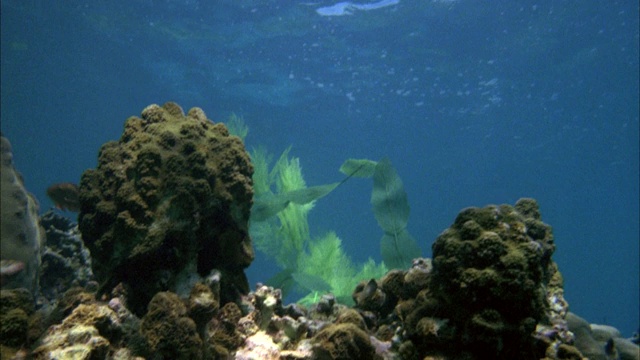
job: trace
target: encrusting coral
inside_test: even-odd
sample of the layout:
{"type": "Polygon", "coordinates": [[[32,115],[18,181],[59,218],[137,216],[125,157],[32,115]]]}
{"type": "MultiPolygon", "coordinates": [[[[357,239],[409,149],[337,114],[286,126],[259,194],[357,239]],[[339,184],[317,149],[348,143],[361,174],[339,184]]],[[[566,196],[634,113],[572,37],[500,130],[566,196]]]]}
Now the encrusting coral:
{"type": "Polygon", "coordinates": [[[129,293],[130,308],[137,314],[143,314],[148,302],[156,292],[170,290],[185,296],[191,285],[215,269],[220,270],[223,301],[233,301],[250,290],[243,270],[252,262],[254,255],[248,231],[248,222],[253,193],[251,176],[253,169],[242,142],[238,137],[230,136],[223,123],[213,124],[200,108],[192,108],[186,116],[176,103],[167,103],[162,106],[151,105],[144,109],[141,117],[131,117],[126,121],[124,131],[119,141],[106,143],[100,150],[97,168],[85,171],[80,182],[80,202],[79,227],[86,245],[91,250],[95,276],[105,292],[122,282],[129,293]]]}
{"type": "Polygon", "coordinates": [[[187,308],[181,300],[176,294],[168,292],[160,292],[155,295],[149,304],[147,313],[142,320],[140,330],[143,335],[146,339],[152,355],[160,355],[164,358],[171,359],[203,359],[203,343],[197,332],[196,324],[193,319],[187,316],[187,308]]]}
{"type": "Polygon", "coordinates": [[[532,199],[520,199],[513,208],[507,205],[465,209],[458,215],[453,225],[439,236],[433,245],[433,272],[432,287],[433,297],[438,300],[437,316],[449,319],[451,325],[457,329],[454,335],[474,353],[490,353],[502,358],[515,358],[525,354],[534,353],[534,345],[530,336],[539,322],[547,321],[550,314],[547,298],[558,284],[551,281],[557,272],[557,268],[551,259],[555,246],[551,227],[542,222],[537,203],[532,199]]]}
{"type": "Polygon", "coordinates": [[[514,207],[507,205],[463,209],[452,225],[442,233],[433,244],[433,261],[426,259],[416,259],[412,268],[407,271],[391,271],[377,283],[357,286],[354,296],[358,308],[376,312],[381,319],[390,319],[390,307],[402,323],[403,336],[397,338],[399,352],[406,358],[430,356],[476,359],[488,357],[496,359],[526,358],[530,356],[563,358],[552,349],[565,348],[573,341],[571,333],[558,331],[551,336],[544,335],[546,327],[553,325],[559,328],[566,327],[565,317],[568,306],[563,297],[562,279],[556,265],[551,258],[555,246],[551,227],[542,222],[537,203],[532,199],[520,199],[514,207]]]}

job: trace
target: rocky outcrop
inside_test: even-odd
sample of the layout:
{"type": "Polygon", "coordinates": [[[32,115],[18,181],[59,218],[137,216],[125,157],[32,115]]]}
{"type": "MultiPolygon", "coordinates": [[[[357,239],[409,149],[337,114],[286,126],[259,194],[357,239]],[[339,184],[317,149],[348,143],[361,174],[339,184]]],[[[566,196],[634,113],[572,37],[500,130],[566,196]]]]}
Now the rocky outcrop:
{"type": "Polygon", "coordinates": [[[451,336],[475,354],[491,354],[493,358],[519,358],[537,352],[531,335],[539,322],[547,322],[556,303],[564,303],[561,290],[562,283],[556,265],[551,259],[555,246],[551,227],[542,222],[537,203],[532,199],[520,199],[514,207],[507,205],[465,209],[459,214],[451,227],[443,232],[433,244],[433,274],[431,285],[433,299],[437,301],[437,307],[431,316],[446,319],[450,327],[455,329],[451,336]]]}
{"type": "Polygon", "coordinates": [[[252,166],[240,138],[229,135],[224,123],[213,124],[199,107],[191,109],[187,115],[173,102],[161,106],[151,105],[144,109],[141,117],[131,117],[126,121],[124,132],[119,141],[106,143],[100,150],[97,168],[85,171],[80,182],[80,202],[79,227],[86,245],[91,251],[95,276],[106,293],[120,282],[127,288],[129,307],[136,313],[142,316],[151,297],[158,292],[170,290],[186,297],[192,284],[215,269],[220,272],[222,301],[237,301],[239,296],[248,292],[249,288],[243,269],[251,263],[254,255],[248,231],[248,221],[252,198],[252,166]]]}
{"type": "Polygon", "coordinates": [[[393,340],[402,358],[422,358],[429,356],[457,359],[504,359],[531,358],[568,359],[581,352],[570,345],[573,341],[573,335],[568,329],[565,317],[568,310],[568,303],[564,300],[561,275],[551,257],[555,248],[551,226],[542,222],[537,203],[532,199],[520,199],[515,206],[505,205],[463,209],[451,227],[442,232],[433,245],[433,259],[416,259],[408,271],[392,270],[379,281],[362,282],[354,292],[355,307],[375,314],[378,323],[376,332],[382,340],[393,340]],[[399,333],[403,336],[390,336],[399,333]]]}
{"type": "Polygon", "coordinates": [[[42,262],[40,274],[40,295],[50,302],[57,300],[66,291],[74,287],[83,287],[92,286],[93,274],[91,267],[91,256],[89,251],[84,245],[77,225],[70,220],[52,211],[48,211],[40,217],[40,222],[45,230],[47,239],[42,256],[42,262]]]}
{"type": "Polygon", "coordinates": [[[35,297],[38,287],[38,278],[42,249],[45,238],[44,232],[39,223],[38,213],[39,205],[35,197],[26,190],[22,176],[16,169],[14,165],[12,149],[8,139],[0,136],[1,164],[1,181],[0,232],[1,236],[0,243],[0,254],[2,262],[1,271],[1,281],[3,289],[27,288],[35,297]]]}

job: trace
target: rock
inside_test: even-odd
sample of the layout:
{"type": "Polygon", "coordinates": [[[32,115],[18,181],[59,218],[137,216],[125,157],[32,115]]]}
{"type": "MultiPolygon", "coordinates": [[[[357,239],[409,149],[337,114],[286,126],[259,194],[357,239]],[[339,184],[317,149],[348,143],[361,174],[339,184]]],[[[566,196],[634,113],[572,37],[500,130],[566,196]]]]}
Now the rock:
{"type": "Polygon", "coordinates": [[[629,340],[621,337],[620,332],[616,329],[610,326],[600,325],[591,325],[584,319],[572,313],[568,313],[567,318],[569,329],[575,335],[575,346],[583,355],[591,360],[609,360],[613,359],[628,360],[636,360],[640,359],[640,348],[629,340]]]}
{"type": "Polygon", "coordinates": [[[562,284],[556,265],[551,259],[555,246],[551,227],[542,222],[537,203],[532,199],[520,199],[514,207],[507,205],[463,209],[452,226],[441,234],[433,244],[433,271],[429,287],[430,297],[437,301],[425,300],[421,312],[423,317],[432,314],[449,321],[448,325],[456,330],[450,335],[474,356],[488,356],[498,359],[522,358],[533,354],[544,355],[531,336],[537,324],[566,311],[566,302],[562,297],[562,284]]]}
{"type": "Polygon", "coordinates": [[[40,294],[51,302],[57,299],[67,290],[73,287],[85,287],[94,280],[91,264],[91,256],[89,251],[84,245],[77,225],[70,220],[52,211],[48,211],[40,217],[40,222],[45,230],[47,239],[42,258],[40,290],[40,294]]]}
{"type": "Polygon", "coordinates": [[[0,338],[3,345],[19,348],[27,343],[28,321],[28,316],[26,312],[20,308],[16,308],[0,314],[0,338]]]}
{"type": "Polygon", "coordinates": [[[41,345],[36,348],[31,355],[34,360],[57,359],[75,359],[84,360],[106,358],[121,338],[122,332],[116,313],[105,305],[91,304],[80,304],[73,311],[61,324],[50,327],[46,335],[41,341],[41,345]]]}
{"type": "Polygon", "coordinates": [[[229,302],[222,307],[210,325],[208,332],[208,337],[207,341],[211,344],[210,349],[211,354],[216,358],[229,358],[233,352],[237,350],[244,342],[243,333],[239,332],[243,325],[239,322],[242,317],[242,312],[236,303],[229,302]]]}
{"type": "Polygon", "coordinates": [[[1,169],[0,174],[1,188],[0,199],[1,203],[0,210],[0,250],[1,262],[0,283],[3,289],[9,289],[24,288],[30,291],[33,295],[37,295],[42,248],[45,240],[44,232],[39,223],[38,213],[39,205],[35,197],[26,190],[22,176],[16,169],[14,165],[12,149],[8,139],[0,135],[0,160],[1,169]]]}
{"type": "Polygon", "coordinates": [[[193,319],[197,327],[198,333],[201,339],[207,339],[207,324],[212,318],[219,307],[218,298],[220,294],[214,294],[210,288],[206,285],[198,282],[192,289],[188,301],[188,314],[191,319],[193,319]]]}
{"type": "Polygon", "coordinates": [[[315,345],[313,349],[314,357],[320,359],[343,360],[369,360],[375,358],[376,350],[369,339],[369,335],[357,326],[350,323],[342,323],[328,326],[317,334],[313,339],[315,345]]]}
{"type": "Polygon", "coordinates": [[[251,263],[254,255],[248,231],[248,221],[252,199],[252,164],[239,137],[230,136],[224,124],[211,122],[200,108],[192,108],[186,116],[180,107],[172,102],[161,106],[151,105],[144,109],[141,117],[131,117],[126,121],[124,131],[119,141],[105,143],[100,150],[97,168],[84,171],[79,187],[81,208],[79,216],[79,227],[86,245],[91,250],[95,276],[107,292],[119,282],[129,289],[128,306],[135,314],[142,315],[153,294],[162,291],[171,291],[187,297],[183,291],[215,269],[220,270],[221,302],[238,301],[240,295],[248,293],[249,287],[243,270],[251,263]]]}
{"type": "Polygon", "coordinates": [[[80,287],[73,287],[64,292],[64,293],[55,303],[55,305],[48,316],[48,320],[50,324],[56,324],[62,321],[73,312],[75,308],[82,304],[90,304],[95,302],[95,294],[86,292],[84,288],[80,287]]]}
{"type": "Polygon", "coordinates": [[[155,295],[149,304],[147,313],[142,319],[140,330],[147,342],[149,349],[152,358],[177,359],[203,359],[205,351],[202,339],[198,335],[195,322],[187,316],[187,308],[176,294],[168,292],[160,292],[155,295]]]}
{"type": "Polygon", "coordinates": [[[36,307],[36,303],[32,295],[27,289],[19,288],[20,289],[0,290],[0,345],[10,347],[19,353],[19,349],[25,350],[31,347],[45,331],[48,325],[46,320],[49,308],[48,306],[36,307]]]}
{"type": "Polygon", "coordinates": [[[280,348],[273,342],[272,338],[263,331],[259,331],[246,339],[243,347],[237,351],[234,357],[237,360],[255,360],[259,359],[268,360],[280,360],[280,348]]]}
{"type": "Polygon", "coordinates": [[[375,343],[391,343],[391,352],[407,358],[423,358],[432,357],[476,359],[507,359],[535,357],[539,358],[560,359],[558,348],[567,354],[580,354],[571,344],[574,336],[568,329],[565,318],[569,304],[564,300],[562,278],[556,264],[551,259],[555,246],[551,227],[542,222],[537,203],[532,199],[520,199],[514,207],[507,205],[463,209],[451,227],[442,232],[433,245],[434,259],[415,259],[410,270],[391,270],[380,280],[360,283],[355,289],[353,297],[366,322],[368,330],[377,336],[375,343]]]}

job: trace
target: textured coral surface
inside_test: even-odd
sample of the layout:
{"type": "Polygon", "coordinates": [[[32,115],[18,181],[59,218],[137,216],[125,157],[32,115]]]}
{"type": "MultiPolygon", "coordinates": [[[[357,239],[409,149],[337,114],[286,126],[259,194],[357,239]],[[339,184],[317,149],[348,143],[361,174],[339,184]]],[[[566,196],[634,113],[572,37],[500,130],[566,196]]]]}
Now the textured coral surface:
{"type": "Polygon", "coordinates": [[[514,358],[535,353],[531,335],[538,322],[549,321],[550,312],[547,296],[551,288],[562,285],[552,281],[557,270],[551,258],[555,246],[551,227],[542,222],[537,203],[532,199],[520,199],[514,207],[507,205],[465,209],[459,214],[451,227],[443,232],[433,244],[433,269],[432,288],[433,296],[438,302],[437,317],[448,319],[449,325],[457,330],[451,335],[474,354],[491,354],[497,358],[514,358]]]}
{"type": "Polygon", "coordinates": [[[56,301],[68,289],[79,286],[86,287],[93,279],[93,273],[91,267],[91,255],[82,240],[77,225],[66,218],[50,210],[41,216],[40,220],[42,226],[45,230],[47,239],[42,256],[42,264],[40,270],[40,295],[52,302],[56,301]]]}
{"type": "Polygon", "coordinates": [[[224,123],[213,124],[200,108],[194,108],[185,116],[181,108],[172,102],[161,106],[151,105],[143,110],[141,117],[131,117],[126,121],[124,131],[119,141],[104,144],[100,150],[97,168],[85,171],[80,182],[80,202],[79,227],[86,245],[91,250],[95,275],[105,292],[122,282],[130,293],[129,305],[135,313],[143,313],[150,298],[159,291],[171,290],[180,293],[190,290],[178,288],[216,268],[222,273],[222,293],[231,297],[248,292],[248,284],[243,271],[253,260],[253,252],[247,227],[252,198],[252,165],[240,139],[229,135],[224,123]]]}
{"type": "Polygon", "coordinates": [[[362,282],[354,291],[356,308],[373,312],[378,319],[377,333],[380,340],[390,340],[389,329],[402,327],[402,336],[393,338],[401,344],[396,348],[403,359],[416,359],[432,356],[450,359],[476,359],[563,358],[556,353],[556,349],[573,341],[573,335],[567,331],[565,317],[569,306],[563,297],[562,278],[551,256],[555,248],[551,226],[542,222],[537,203],[532,199],[520,199],[515,206],[505,205],[463,209],[453,224],[440,235],[433,244],[433,259],[415,259],[409,271],[392,270],[379,281],[362,282]]]}

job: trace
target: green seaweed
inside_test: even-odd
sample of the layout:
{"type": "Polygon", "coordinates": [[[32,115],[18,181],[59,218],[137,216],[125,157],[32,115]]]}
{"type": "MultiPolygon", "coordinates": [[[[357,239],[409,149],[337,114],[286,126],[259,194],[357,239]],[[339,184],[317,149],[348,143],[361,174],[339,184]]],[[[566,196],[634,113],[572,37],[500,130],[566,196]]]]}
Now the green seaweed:
{"type": "MultiPolygon", "coordinates": [[[[308,293],[298,302],[309,303],[317,301],[319,295],[330,291],[343,303],[352,304],[351,293],[358,280],[381,277],[390,268],[408,268],[413,258],[420,256],[420,249],[406,229],[409,213],[407,197],[400,179],[387,158],[379,162],[366,159],[347,159],[339,169],[347,176],[339,182],[310,187],[306,186],[298,158],[289,156],[290,148],[284,150],[270,171],[269,166],[272,158],[263,148],[252,149],[254,200],[250,220],[250,232],[257,249],[273,258],[282,270],[267,281],[268,285],[280,288],[286,294],[294,290],[308,293]],[[332,231],[317,239],[311,238],[308,222],[308,213],[314,207],[315,202],[333,191],[352,177],[373,178],[374,184],[371,200],[375,217],[384,232],[381,242],[381,252],[384,262],[380,264],[371,259],[358,267],[343,251],[341,239],[332,231]]],[[[245,136],[248,130],[241,119],[232,113],[230,132],[245,136]]]]}
{"type": "Polygon", "coordinates": [[[373,188],[371,199],[374,215],[379,225],[383,229],[384,234],[381,240],[381,253],[384,263],[390,268],[407,268],[411,266],[412,259],[421,256],[421,251],[415,240],[406,229],[410,211],[406,193],[401,180],[388,158],[386,158],[378,162],[366,159],[347,159],[340,168],[340,171],[351,176],[364,178],[373,177],[373,188]]]}
{"type": "Polygon", "coordinates": [[[406,230],[410,209],[401,179],[397,174],[389,159],[386,158],[377,163],[373,176],[373,189],[371,199],[374,215],[384,234],[381,240],[381,252],[383,260],[388,267],[404,269],[410,267],[413,259],[420,256],[421,252],[415,240],[406,230]]]}
{"type": "Polygon", "coordinates": [[[295,284],[295,281],[292,276],[294,271],[295,270],[290,268],[286,268],[281,271],[266,281],[266,285],[276,288],[279,288],[283,294],[288,294],[292,289],[295,284]]]}
{"type": "MultiPolygon", "coordinates": [[[[366,175],[371,172],[372,166],[375,167],[375,162],[368,160],[361,160],[355,161],[347,160],[340,170],[347,175],[344,179],[339,182],[323,185],[308,187],[301,185],[283,185],[290,183],[289,178],[296,175],[292,172],[284,176],[280,176],[280,180],[284,188],[292,188],[295,190],[285,191],[281,191],[275,194],[267,190],[268,186],[264,187],[262,191],[256,191],[257,195],[251,210],[251,221],[264,221],[271,217],[276,215],[283,210],[291,203],[302,205],[308,204],[325,196],[344,183],[353,176],[360,177],[368,177],[372,175],[366,175]]],[[[271,175],[290,172],[289,165],[293,168],[300,165],[286,163],[282,156],[274,168],[277,172],[272,171],[271,175]]],[[[253,161],[260,164],[255,171],[260,173],[254,176],[258,178],[264,177],[267,172],[263,163],[262,154],[258,154],[253,161]]],[[[253,186],[264,184],[264,181],[259,181],[253,186]]],[[[282,154],[284,155],[288,154],[289,148],[282,154]]]]}
{"type": "Polygon", "coordinates": [[[401,180],[392,166],[390,160],[385,158],[376,165],[373,177],[373,190],[371,198],[374,215],[378,223],[385,233],[396,234],[405,229],[407,225],[409,216],[410,209],[405,191],[401,180]]]}
{"type": "Polygon", "coordinates": [[[291,275],[293,280],[307,291],[316,292],[328,292],[332,290],[332,288],[322,277],[302,272],[298,272],[291,275]]]}
{"type": "Polygon", "coordinates": [[[299,189],[306,187],[300,168],[298,159],[288,159],[289,148],[285,150],[271,170],[269,172],[269,163],[272,157],[262,149],[253,149],[251,156],[254,167],[253,179],[255,196],[250,219],[250,232],[256,246],[259,250],[276,260],[280,267],[295,269],[297,254],[303,250],[303,244],[308,233],[307,216],[308,211],[313,207],[313,202],[302,205],[296,204],[282,203],[278,194],[299,189]]]}
{"type": "Polygon", "coordinates": [[[385,233],[382,238],[380,243],[381,249],[381,254],[384,262],[389,268],[396,269],[408,269],[412,264],[412,260],[421,256],[421,251],[415,239],[410,235],[406,229],[402,229],[401,231],[393,233],[385,233]]]}
{"type": "Polygon", "coordinates": [[[272,160],[272,156],[262,147],[256,147],[258,148],[253,148],[250,154],[254,170],[253,177],[252,175],[254,193],[257,195],[272,193],[270,188],[272,182],[269,170],[269,166],[272,160]]]}
{"type": "Polygon", "coordinates": [[[359,269],[344,252],[341,241],[333,231],[318,239],[311,238],[308,223],[308,214],[317,200],[330,193],[360,170],[362,166],[357,164],[349,174],[340,182],[310,187],[306,187],[298,159],[289,157],[290,149],[286,149],[269,172],[268,167],[269,156],[262,150],[254,150],[252,157],[254,164],[254,187],[256,194],[250,220],[250,232],[257,248],[274,259],[283,270],[267,281],[268,285],[281,288],[284,294],[294,291],[308,294],[299,301],[305,303],[316,300],[318,296],[327,292],[333,293],[340,302],[352,304],[351,293],[359,279],[383,276],[387,268],[382,264],[378,265],[371,259],[359,269]]]}
{"type": "Polygon", "coordinates": [[[341,166],[339,170],[343,173],[349,176],[367,178],[372,177],[375,171],[376,166],[377,162],[367,159],[347,159],[341,166]]]}
{"type": "Polygon", "coordinates": [[[253,205],[252,205],[250,217],[252,222],[259,222],[264,221],[276,215],[283,210],[289,205],[290,201],[286,198],[279,195],[269,194],[255,196],[253,205]]]}
{"type": "Polygon", "coordinates": [[[336,188],[340,183],[331,184],[299,189],[277,194],[271,194],[260,196],[255,199],[251,211],[251,220],[256,221],[264,221],[271,217],[276,215],[287,207],[291,203],[302,205],[308,204],[325,196],[336,188]]]}
{"type": "MultiPolygon", "coordinates": [[[[352,292],[357,283],[362,279],[379,278],[388,270],[383,264],[377,264],[371,259],[359,266],[353,263],[342,247],[342,242],[335,232],[329,232],[321,238],[309,243],[309,249],[298,258],[298,272],[322,279],[329,285],[331,291],[339,302],[350,305],[354,303],[351,297],[352,292]]],[[[316,293],[326,293],[320,283],[307,282],[304,286],[310,293],[298,302],[305,303],[316,297],[316,293]]]]}
{"type": "Polygon", "coordinates": [[[234,113],[231,113],[226,123],[227,128],[230,134],[236,136],[240,138],[244,141],[249,131],[248,127],[245,123],[243,117],[239,116],[234,113]]]}
{"type": "Polygon", "coordinates": [[[334,183],[330,184],[310,187],[308,188],[295,190],[282,194],[285,198],[289,200],[290,202],[302,205],[306,204],[321,198],[325,196],[335,189],[335,188],[342,183],[334,183]]]}

